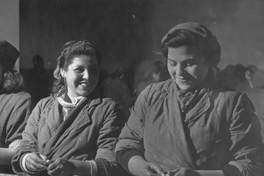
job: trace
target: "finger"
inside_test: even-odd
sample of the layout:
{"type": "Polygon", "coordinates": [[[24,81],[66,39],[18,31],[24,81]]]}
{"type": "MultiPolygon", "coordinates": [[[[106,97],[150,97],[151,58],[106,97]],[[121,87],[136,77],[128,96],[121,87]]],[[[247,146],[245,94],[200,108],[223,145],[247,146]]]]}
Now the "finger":
{"type": "Polygon", "coordinates": [[[54,163],[50,164],[47,168],[48,171],[50,171],[58,169],[62,169],[63,168],[63,164],[57,163],[54,163]]]}
{"type": "Polygon", "coordinates": [[[157,173],[155,172],[153,172],[150,170],[146,172],[146,175],[149,176],[157,176],[157,173]]]}
{"type": "Polygon", "coordinates": [[[32,154],[28,156],[27,159],[28,160],[31,162],[36,163],[37,163],[47,166],[47,162],[46,164],[45,160],[42,159],[39,155],[35,154],[32,154]]]}
{"type": "Polygon", "coordinates": [[[48,171],[48,174],[52,176],[59,175],[61,175],[59,174],[63,172],[58,168],[60,167],[57,167],[52,170],[48,171]]]}
{"type": "Polygon", "coordinates": [[[161,174],[162,170],[162,169],[159,165],[155,164],[151,164],[150,167],[150,169],[153,173],[158,174],[156,173],[161,174]]]}
{"type": "Polygon", "coordinates": [[[41,166],[37,164],[32,163],[34,164],[28,163],[27,162],[26,167],[29,171],[34,171],[34,172],[38,171],[42,171],[46,169],[46,167],[41,166]]]}
{"type": "Polygon", "coordinates": [[[47,168],[48,171],[54,170],[58,168],[58,164],[54,163],[50,164],[47,168]]]}
{"type": "Polygon", "coordinates": [[[49,160],[48,159],[47,156],[43,155],[44,154],[39,154],[40,157],[45,161],[49,160]]]}
{"type": "Polygon", "coordinates": [[[40,171],[41,170],[45,170],[46,168],[45,162],[44,164],[43,162],[37,163],[39,162],[31,158],[27,158],[26,163],[27,168],[30,167],[29,169],[33,169],[35,171],[36,170],[40,171]]]}
{"type": "Polygon", "coordinates": [[[177,169],[170,171],[167,172],[166,176],[173,176],[182,168],[177,168],[177,169]]]}

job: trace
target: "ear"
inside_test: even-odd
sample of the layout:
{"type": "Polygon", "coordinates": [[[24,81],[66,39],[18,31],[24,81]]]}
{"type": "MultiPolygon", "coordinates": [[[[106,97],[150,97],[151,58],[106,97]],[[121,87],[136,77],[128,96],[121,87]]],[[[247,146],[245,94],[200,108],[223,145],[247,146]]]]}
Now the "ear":
{"type": "Polygon", "coordinates": [[[66,76],[65,70],[61,69],[60,70],[60,75],[64,78],[65,78],[65,74],[66,76]]]}

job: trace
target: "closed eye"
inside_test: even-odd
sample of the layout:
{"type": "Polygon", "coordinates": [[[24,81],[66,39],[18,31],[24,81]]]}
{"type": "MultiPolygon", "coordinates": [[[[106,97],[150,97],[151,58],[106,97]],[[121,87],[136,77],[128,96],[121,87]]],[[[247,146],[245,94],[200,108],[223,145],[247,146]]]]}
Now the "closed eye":
{"type": "Polygon", "coordinates": [[[170,65],[171,66],[176,66],[177,64],[178,63],[170,60],[168,60],[168,62],[170,65]]]}

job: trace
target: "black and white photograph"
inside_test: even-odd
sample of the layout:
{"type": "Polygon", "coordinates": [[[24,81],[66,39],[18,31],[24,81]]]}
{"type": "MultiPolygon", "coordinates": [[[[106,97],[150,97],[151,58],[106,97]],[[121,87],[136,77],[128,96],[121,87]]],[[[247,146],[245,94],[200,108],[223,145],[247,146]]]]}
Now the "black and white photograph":
{"type": "Polygon", "coordinates": [[[264,0],[0,0],[0,176],[264,176],[264,0]]]}

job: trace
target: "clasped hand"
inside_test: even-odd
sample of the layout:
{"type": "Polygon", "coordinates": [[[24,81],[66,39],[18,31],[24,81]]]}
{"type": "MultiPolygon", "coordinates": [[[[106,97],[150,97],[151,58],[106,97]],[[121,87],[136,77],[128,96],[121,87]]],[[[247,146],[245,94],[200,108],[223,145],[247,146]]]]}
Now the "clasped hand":
{"type": "Polygon", "coordinates": [[[182,167],[184,168],[178,168],[174,170],[167,172],[165,176],[200,176],[200,174],[193,170],[186,168],[182,167]]]}
{"type": "Polygon", "coordinates": [[[174,170],[166,172],[159,166],[157,164],[149,162],[149,163],[143,166],[141,171],[142,171],[140,175],[143,176],[200,176],[200,174],[193,170],[186,168],[178,168],[174,170]]]}
{"type": "Polygon", "coordinates": [[[30,153],[27,157],[25,163],[26,164],[26,168],[31,172],[39,172],[45,170],[47,170],[48,174],[52,176],[58,176],[69,175],[73,174],[74,168],[73,164],[67,160],[60,158],[55,159],[57,160],[48,160],[46,156],[40,154],[34,153],[30,153]]]}

